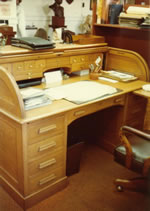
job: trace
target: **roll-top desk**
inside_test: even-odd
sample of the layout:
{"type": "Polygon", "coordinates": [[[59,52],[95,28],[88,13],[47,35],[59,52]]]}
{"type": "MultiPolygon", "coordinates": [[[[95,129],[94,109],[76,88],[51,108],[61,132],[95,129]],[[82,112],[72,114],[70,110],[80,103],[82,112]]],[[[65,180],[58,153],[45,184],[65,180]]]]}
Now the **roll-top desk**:
{"type": "MultiPolygon", "coordinates": [[[[136,53],[119,49],[110,48],[105,45],[92,46],[80,46],[69,49],[58,48],[50,51],[41,51],[34,53],[24,49],[16,49],[9,46],[1,50],[0,65],[0,122],[0,183],[7,192],[25,209],[45,198],[64,188],[68,183],[66,175],[66,160],[67,128],[70,123],[76,119],[98,111],[104,111],[106,124],[102,124],[100,118],[96,121],[104,131],[102,135],[99,133],[94,136],[97,140],[97,143],[111,152],[119,141],[118,132],[121,125],[127,123],[141,128],[143,125],[146,102],[142,97],[133,95],[131,92],[138,89],[149,80],[149,73],[147,65],[143,59],[136,53]],[[139,78],[144,81],[137,80],[129,83],[117,83],[112,86],[123,90],[112,96],[109,96],[104,99],[99,99],[79,105],[74,104],[68,101],[64,100],[53,101],[53,103],[49,105],[27,111],[24,110],[24,104],[18,87],[16,81],[26,79],[38,77],[42,77],[45,70],[63,66],[68,73],[80,69],[85,68],[98,56],[103,54],[104,58],[104,69],[116,68],[132,72],[134,71],[139,78]]],[[[62,83],[68,83],[80,80],[87,80],[89,76],[78,77],[76,76],[65,81],[62,83]]],[[[110,82],[98,81],[105,84],[110,84],[110,82]]]]}

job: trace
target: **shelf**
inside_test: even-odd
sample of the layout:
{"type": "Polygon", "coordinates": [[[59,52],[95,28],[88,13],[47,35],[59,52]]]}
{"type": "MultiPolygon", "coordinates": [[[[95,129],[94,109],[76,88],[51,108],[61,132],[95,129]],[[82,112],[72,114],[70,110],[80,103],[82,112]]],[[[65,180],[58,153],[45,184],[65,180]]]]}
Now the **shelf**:
{"type": "Polygon", "coordinates": [[[146,28],[136,27],[130,27],[124,26],[117,24],[94,24],[94,26],[99,27],[114,28],[123,29],[136,30],[145,31],[149,31],[150,29],[150,28],[146,28]]]}

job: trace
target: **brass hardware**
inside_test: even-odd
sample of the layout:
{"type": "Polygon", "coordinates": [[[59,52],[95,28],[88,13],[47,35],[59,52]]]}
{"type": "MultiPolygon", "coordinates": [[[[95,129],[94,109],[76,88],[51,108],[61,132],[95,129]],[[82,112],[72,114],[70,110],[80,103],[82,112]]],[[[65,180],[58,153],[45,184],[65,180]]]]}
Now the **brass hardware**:
{"type": "Polygon", "coordinates": [[[42,169],[50,166],[56,163],[56,159],[54,158],[50,159],[52,160],[48,160],[44,162],[39,164],[39,169],[42,169]]]}
{"type": "Polygon", "coordinates": [[[57,128],[56,124],[52,125],[42,128],[39,129],[38,133],[40,134],[51,131],[52,130],[57,128]]]}
{"type": "Polygon", "coordinates": [[[84,113],[86,112],[83,110],[78,111],[74,112],[74,116],[79,116],[83,114],[84,113]]]}
{"type": "Polygon", "coordinates": [[[38,151],[41,152],[48,149],[53,147],[56,146],[56,142],[54,141],[51,142],[51,143],[43,145],[39,147],[38,151]]]}
{"type": "Polygon", "coordinates": [[[39,183],[39,185],[44,185],[44,184],[53,180],[57,177],[56,176],[55,174],[51,174],[50,176],[40,180],[39,183]]]}

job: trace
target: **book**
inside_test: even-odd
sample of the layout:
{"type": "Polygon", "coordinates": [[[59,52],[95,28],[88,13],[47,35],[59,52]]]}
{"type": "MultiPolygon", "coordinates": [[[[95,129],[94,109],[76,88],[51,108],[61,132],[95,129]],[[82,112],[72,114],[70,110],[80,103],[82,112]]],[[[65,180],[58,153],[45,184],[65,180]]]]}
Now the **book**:
{"type": "Polygon", "coordinates": [[[12,37],[11,40],[11,45],[18,47],[28,48],[29,49],[34,50],[45,49],[54,48],[55,46],[56,45],[52,42],[48,40],[43,39],[38,37],[26,37],[16,38],[12,37]]]}
{"type": "Polygon", "coordinates": [[[110,4],[109,6],[109,10],[108,19],[110,24],[118,24],[118,18],[120,14],[123,9],[123,5],[121,4],[110,4]]]}

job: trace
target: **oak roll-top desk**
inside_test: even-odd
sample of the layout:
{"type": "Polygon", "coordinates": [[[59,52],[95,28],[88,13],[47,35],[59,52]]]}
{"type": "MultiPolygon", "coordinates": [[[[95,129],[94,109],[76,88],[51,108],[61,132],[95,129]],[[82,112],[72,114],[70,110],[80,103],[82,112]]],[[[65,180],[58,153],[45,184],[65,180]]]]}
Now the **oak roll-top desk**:
{"type": "MultiPolygon", "coordinates": [[[[118,132],[121,125],[126,123],[130,125],[136,125],[138,128],[143,126],[145,108],[146,106],[146,100],[142,97],[133,95],[132,92],[141,88],[141,86],[149,81],[149,73],[147,65],[143,59],[135,52],[118,49],[113,49],[106,46],[96,45],[92,47],[86,46],[71,48],[71,50],[57,49],[50,51],[36,52],[36,53],[23,49],[18,53],[18,49],[7,47],[1,51],[0,64],[0,126],[0,183],[7,192],[25,209],[45,198],[64,188],[67,184],[66,169],[66,160],[67,128],[70,123],[79,118],[93,113],[98,111],[102,111],[100,118],[97,119],[97,126],[99,130],[102,129],[103,133],[93,131],[93,138],[97,139],[97,143],[111,152],[118,142],[118,132]],[[49,105],[27,111],[24,110],[24,105],[16,80],[38,77],[42,77],[45,70],[61,66],[65,67],[68,72],[74,71],[76,68],[81,69],[89,64],[89,59],[97,57],[97,55],[104,56],[104,70],[112,68],[134,72],[141,80],[134,81],[129,83],[122,83],[120,82],[113,84],[113,86],[122,90],[116,94],[79,105],[63,100],[54,101],[49,105]],[[105,117],[105,122],[101,123],[102,117],[105,117]]],[[[81,80],[88,80],[89,76],[82,77],[76,76],[62,82],[65,84],[81,80]]],[[[96,81],[101,83],[112,85],[111,83],[98,80],[96,81]]]]}

